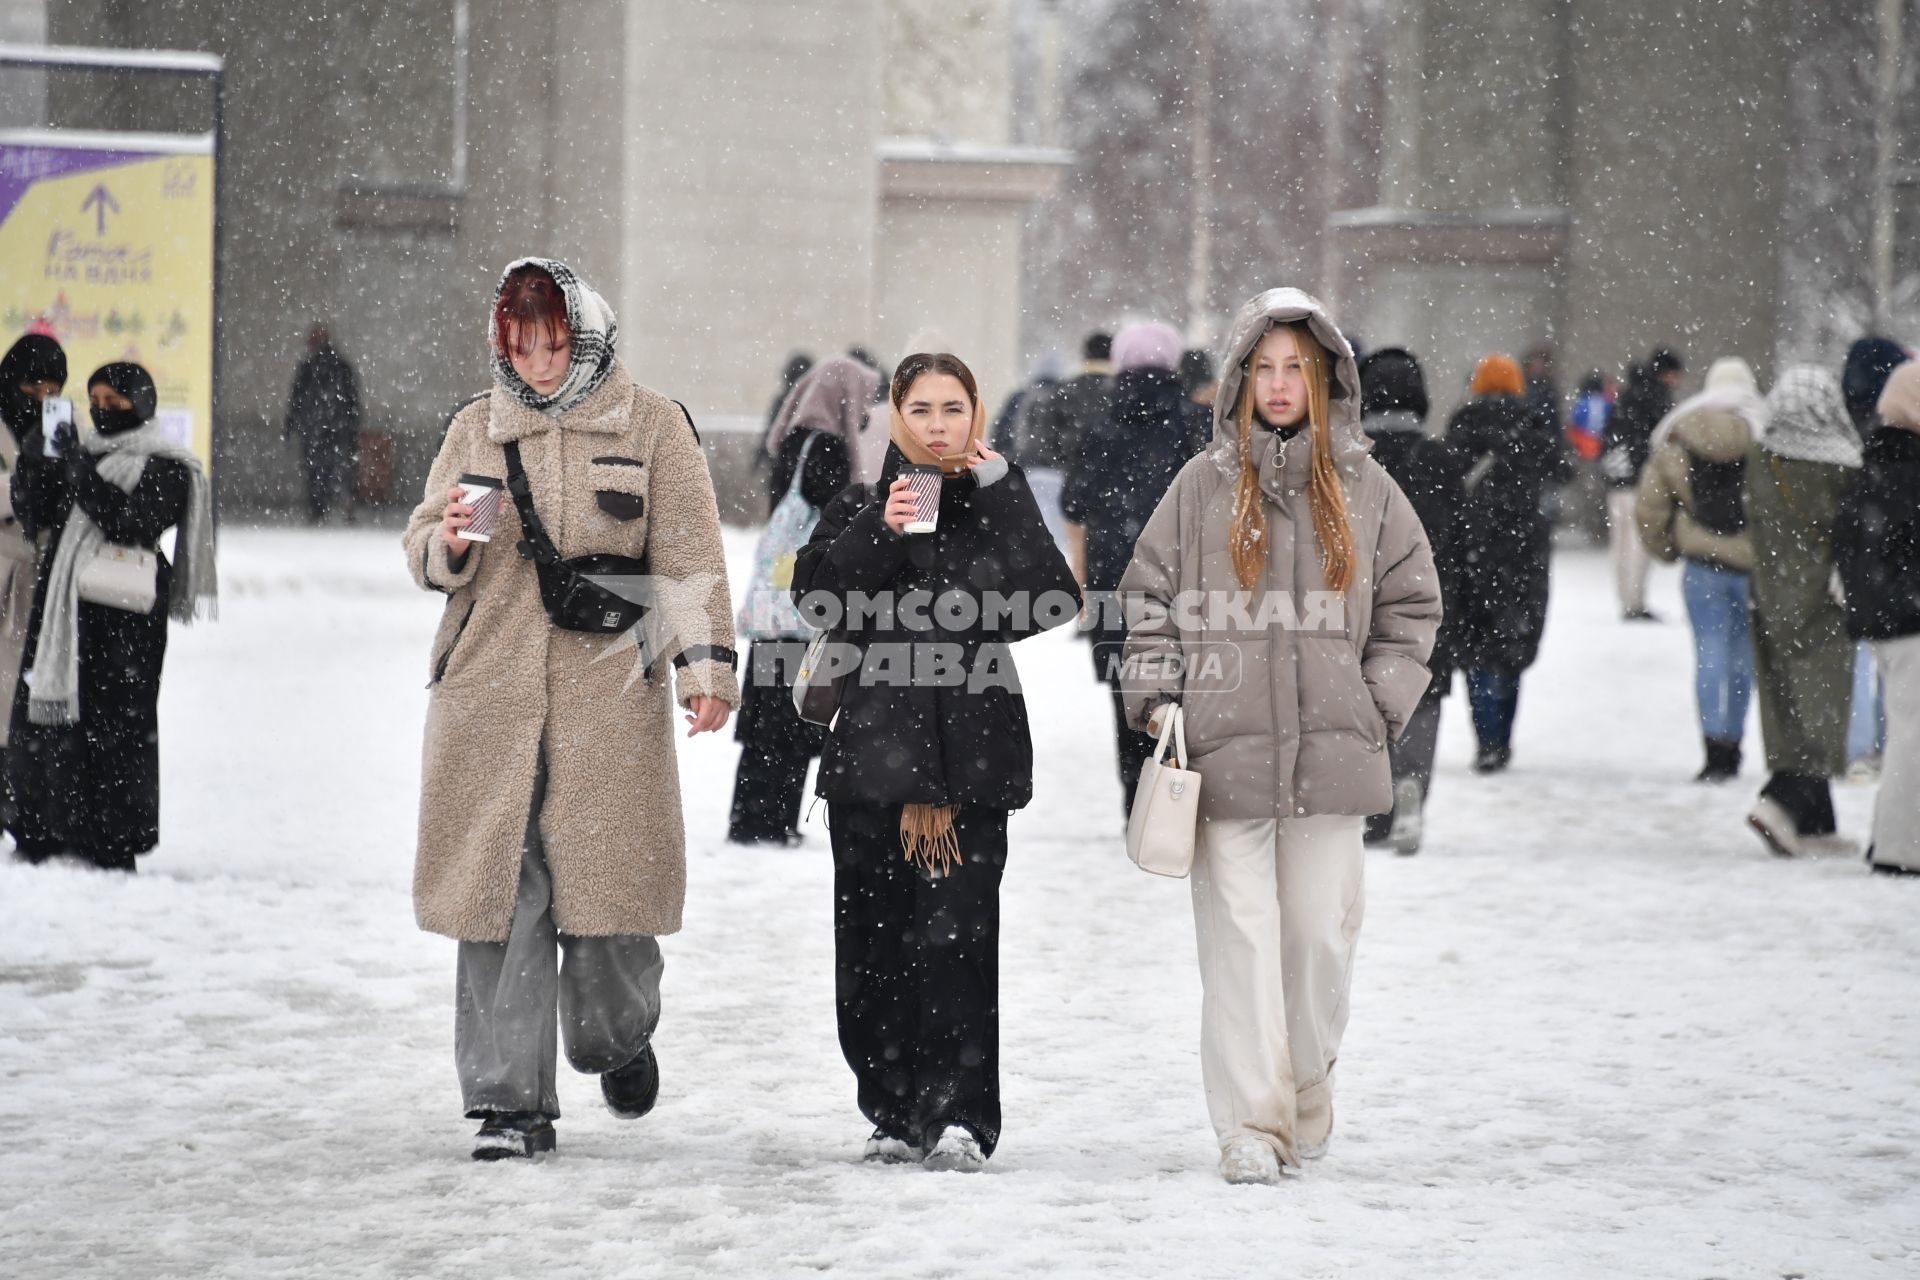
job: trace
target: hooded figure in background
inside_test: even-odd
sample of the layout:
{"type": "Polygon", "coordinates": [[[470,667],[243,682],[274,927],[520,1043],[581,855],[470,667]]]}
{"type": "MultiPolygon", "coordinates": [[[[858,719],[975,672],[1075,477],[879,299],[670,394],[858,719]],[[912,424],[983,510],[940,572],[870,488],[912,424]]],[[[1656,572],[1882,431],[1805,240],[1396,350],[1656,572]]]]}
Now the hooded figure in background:
{"type": "Polygon", "coordinates": [[[1373,456],[1405,493],[1426,532],[1437,571],[1444,605],[1443,619],[1427,664],[1432,678],[1402,735],[1388,747],[1395,784],[1392,810],[1368,818],[1367,844],[1390,843],[1399,854],[1416,854],[1422,840],[1424,803],[1430,791],[1441,709],[1452,684],[1455,619],[1460,615],[1461,553],[1464,537],[1465,490],[1456,456],[1445,443],[1428,436],[1425,427],[1429,404],[1422,368],[1414,355],[1401,347],[1376,348],[1358,362],[1362,392],[1362,428],[1373,444],[1373,456]]]}
{"type": "Polygon", "coordinates": [[[1074,543],[1092,622],[1085,633],[1091,641],[1096,677],[1110,685],[1123,814],[1130,814],[1139,773],[1153,751],[1153,741],[1129,723],[1120,690],[1119,672],[1126,625],[1114,594],[1132,556],[1136,540],[1179,470],[1204,447],[1210,430],[1211,411],[1190,399],[1177,370],[1183,349],[1177,331],[1162,322],[1127,325],[1115,338],[1111,350],[1115,371],[1107,414],[1079,439],[1080,458],[1069,474],[1063,501],[1065,518],[1082,533],[1074,543]]]}
{"type": "Polygon", "coordinates": [[[1752,646],[1749,631],[1749,572],[1753,561],[1743,502],[1747,455],[1765,427],[1767,410],[1749,366],[1738,358],[1721,358],[1710,367],[1704,391],[1681,403],[1655,430],[1653,453],[1636,490],[1636,521],[1642,543],[1653,558],[1663,562],[1684,561],[1682,589],[1696,648],[1696,703],[1705,746],[1705,762],[1695,781],[1722,782],[1737,775],[1753,676],[1752,646]]]}
{"type": "Polygon", "coordinates": [[[92,430],[84,437],[63,426],[52,443],[54,455],[23,453],[13,480],[13,499],[23,530],[43,540],[21,679],[15,693],[7,764],[17,803],[15,834],[21,854],[35,861],[59,852],[75,853],[103,868],[129,871],[159,840],[159,743],[157,707],[170,618],[187,623],[213,612],[216,594],[210,483],[196,456],[153,423],[158,398],[152,377],[138,364],[119,362],[100,367],[88,380],[92,430]],[[163,533],[178,526],[173,561],[158,546],[163,533]],[[102,569],[117,560],[123,569],[107,576],[102,569]]]}
{"type": "Polygon", "coordinates": [[[1456,411],[1445,434],[1466,490],[1459,545],[1461,573],[1456,659],[1465,670],[1479,752],[1473,765],[1477,772],[1497,772],[1508,767],[1522,673],[1534,663],[1544,633],[1550,585],[1551,526],[1541,504],[1547,487],[1572,478],[1571,461],[1557,427],[1549,426],[1526,404],[1521,370],[1508,356],[1493,354],[1481,360],[1471,383],[1472,399],[1456,411]]]}
{"type": "Polygon", "coordinates": [[[326,325],[314,325],[307,338],[308,353],[299,364],[289,396],[285,420],[286,433],[298,438],[307,488],[309,517],[314,524],[323,523],[342,499],[350,499],[362,412],[359,384],[351,364],[333,346],[326,325]]]}
{"type": "MultiPolygon", "coordinates": [[[[0,360],[0,446],[0,687],[5,689],[9,709],[17,682],[32,609],[38,546],[23,530],[12,507],[11,482],[20,455],[26,450],[43,452],[42,427],[43,402],[63,391],[68,375],[67,355],[56,340],[43,334],[26,334],[0,360]]],[[[5,778],[4,754],[0,754],[0,828],[13,828],[14,806],[5,778]]],[[[5,752],[9,717],[0,719],[0,753],[5,752]]]]}
{"type": "Polygon", "coordinates": [[[1745,478],[1745,511],[1753,558],[1751,581],[1754,658],[1769,779],[1748,817],[1748,823],[1777,855],[1798,856],[1835,844],[1836,823],[1828,780],[1845,770],[1845,737],[1850,704],[1853,646],[1846,632],[1846,614],[1834,591],[1834,529],[1842,501],[1861,468],[1863,448],[1845,408],[1839,379],[1828,369],[1800,365],[1785,370],[1767,398],[1768,417],[1761,441],[1748,453],[1745,478]]]}
{"type": "MultiPolygon", "coordinates": [[[[804,630],[787,631],[772,622],[772,611],[752,599],[743,610],[742,634],[750,634],[749,671],[735,733],[741,748],[729,818],[728,841],[739,844],[797,845],[801,839],[799,828],[807,770],[825,742],[825,727],[801,720],[792,703],[792,682],[811,634],[804,630]]],[[[762,555],[791,556],[804,545],[820,512],[853,483],[853,463],[862,453],[861,436],[879,430],[870,412],[884,384],[876,370],[850,357],[834,357],[814,367],[799,380],[777,416],[766,446],[773,463],[773,504],[769,529],[779,523],[788,551],[762,542],[762,555]]],[[[783,589],[788,584],[769,568],[767,585],[783,589]]]]}
{"type": "Polygon", "coordinates": [[[1835,531],[1835,558],[1844,588],[1849,635],[1870,645],[1879,665],[1887,712],[1887,736],[1875,805],[1869,863],[1877,871],[1920,875],[1920,363],[1907,362],[1897,367],[1888,379],[1877,405],[1878,428],[1866,439],[1862,472],[1843,500],[1835,531]]]}

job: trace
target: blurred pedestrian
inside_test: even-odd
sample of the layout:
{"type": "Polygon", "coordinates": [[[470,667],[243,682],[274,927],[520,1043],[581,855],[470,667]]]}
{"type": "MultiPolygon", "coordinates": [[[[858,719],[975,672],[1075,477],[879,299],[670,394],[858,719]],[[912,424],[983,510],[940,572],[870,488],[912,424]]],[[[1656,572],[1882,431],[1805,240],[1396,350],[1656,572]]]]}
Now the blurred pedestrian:
{"type": "Polygon", "coordinates": [[[1641,539],[1653,558],[1662,562],[1684,561],[1681,585],[1695,644],[1697,711],[1704,741],[1705,762],[1695,781],[1720,782],[1737,776],[1742,762],[1742,742],[1753,680],[1753,660],[1749,621],[1749,576],[1753,558],[1743,499],[1748,454],[1763,431],[1767,412],[1749,365],[1736,358],[1722,358],[1711,365],[1703,392],[1681,403],[1656,430],[1660,441],[1641,477],[1637,493],[1636,518],[1641,539]]]}
{"type": "Polygon", "coordinates": [[[1751,582],[1754,654],[1764,744],[1770,776],[1747,820],[1775,854],[1794,856],[1831,849],[1836,829],[1829,779],[1844,772],[1853,647],[1846,631],[1846,614],[1834,590],[1833,533],[1841,502],[1862,467],[1862,446],[1845,409],[1839,379],[1828,369],[1797,365],[1786,370],[1767,397],[1768,420],[1760,441],[1749,454],[1745,480],[1745,507],[1754,560],[1751,582]]]}
{"type": "Polygon", "coordinates": [[[1130,813],[1136,781],[1155,744],[1129,723],[1118,676],[1127,627],[1115,594],[1143,529],[1180,469],[1206,445],[1211,415],[1185,395],[1177,370],[1181,349],[1180,336],[1169,324],[1150,322],[1126,326],[1111,347],[1115,371],[1110,408],[1104,418],[1081,436],[1079,460],[1069,473],[1063,503],[1077,575],[1085,589],[1096,676],[1110,687],[1123,812],[1130,813]]]}
{"type": "Polygon", "coordinates": [[[1218,385],[1211,355],[1203,349],[1191,348],[1181,354],[1178,370],[1183,391],[1195,403],[1210,411],[1216,397],[1218,385]]]}
{"type": "Polygon", "coordinates": [[[1430,794],[1441,712],[1453,680],[1452,648],[1460,611],[1461,545],[1464,533],[1465,491],[1456,456],[1446,444],[1427,435],[1424,424],[1430,408],[1423,373],[1416,356],[1401,347],[1376,348],[1358,363],[1362,392],[1362,429],[1373,444],[1373,457],[1399,485],[1425,529],[1445,608],[1427,665],[1432,678],[1401,733],[1388,747],[1394,782],[1392,809],[1367,819],[1367,844],[1389,843],[1400,855],[1416,854],[1423,839],[1424,806],[1430,794]]]}
{"type": "Polygon", "coordinates": [[[736,629],[751,642],[746,685],[734,735],[742,750],[737,768],[727,838],[736,844],[797,844],[806,774],[824,741],[825,728],[801,719],[792,704],[792,683],[810,634],[791,603],[789,594],[795,558],[810,537],[821,510],[848,488],[852,480],[853,443],[868,426],[868,412],[882,380],[876,371],[848,356],[820,363],[802,377],[782,409],[767,447],[776,457],[772,479],[780,497],[757,555],[753,580],[736,629]],[[761,593],[777,594],[777,599],[755,599],[761,593]]]}
{"type": "Polygon", "coordinates": [[[766,502],[769,513],[782,494],[772,483],[775,456],[767,447],[784,406],[796,385],[816,363],[811,353],[795,351],[788,356],[782,368],[779,384],[768,407],[752,466],[757,485],[766,492],[766,502]]]}
{"type": "Polygon", "coordinates": [[[1635,524],[1636,491],[1640,475],[1650,455],[1654,430],[1670,412],[1686,366],[1679,354],[1663,346],[1654,350],[1645,364],[1634,366],[1604,427],[1602,465],[1609,487],[1607,509],[1617,595],[1625,621],[1658,621],[1646,606],[1645,593],[1649,559],[1635,524]]]}
{"type": "Polygon", "coordinates": [[[1465,500],[1460,539],[1461,582],[1456,657],[1465,670],[1478,750],[1473,766],[1476,772],[1491,773],[1508,768],[1522,674],[1535,662],[1544,630],[1550,588],[1551,526],[1542,508],[1545,489],[1571,477],[1571,464],[1558,431],[1547,429],[1525,401],[1522,372],[1510,357],[1490,353],[1477,366],[1470,385],[1472,398],[1454,414],[1445,437],[1461,474],[1465,500]]]}
{"type": "MultiPolygon", "coordinates": [[[[1870,780],[1878,774],[1887,731],[1884,692],[1869,645],[1856,644],[1851,707],[1847,739],[1848,777],[1870,780]]],[[[1842,372],[1842,389],[1850,419],[1865,441],[1880,425],[1875,409],[1891,372],[1912,357],[1904,347],[1884,337],[1868,336],[1851,344],[1842,372]]]]}
{"type": "Polygon", "coordinates": [[[1877,404],[1877,425],[1865,444],[1862,470],[1842,502],[1835,529],[1835,559],[1844,586],[1848,634],[1872,645],[1886,694],[1887,733],[1868,853],[1869,864],[1878,872],[1920,874],[1920,364],[1905,361],[1890,373],[1877,404]]]}
{"type": "MultiPolygon", "coordinates": [[[[53,337],[32,332],[19,339],[0,360],[0,441],[0,683],[10,708],[20,672],[20,661],[27,636],[35,589],[38,546],[23,530],[12,505],[12,479],[20,454],[30,446],[41,450],[44,401],[62,394],[69,373],[65,351],[53,337]]],[[[10,717],[0,717],[0,829],[13,830],[16,810],[7,781],[5,754],[10,717]]]]}
{"type": "Polygon", "coordinates": [[[1567,436],[1578,457],[1588,463],[1601,459],[1606,423],[1612,409],[1612,394],[1605,376],[1598,369],[1590,372],[1582,379],[1569,416],[1567,436]]]}
{"type": "Polygon", "coordinates": [[[307,489],[309,518],[314,525],[325,523],[343,500],[351,501],[351,486],[363,410],[357,378],[351,364],[333,347],[327,325],[315,323],[307,338],[308,353],[298,366],[289,397],[284,424],[286,433],[298,439],[307,489]]]}
{"type": "Polygon", "coordinates": [[[1031,399],[1019,423],[1011,454],[1022,468],[1057,544],[1066,552],[1072,546],[1068,519],[1061,508],[1068,476],[1080,455],[1081,440],[1107,417],[1112,395],[1111,336],[1097,331],[1083,342],[1083,359],[1079,371],[1031,399]]]}
{"type": "Polygon", "coordinates": [[[72,852],[101,868],[128,872],[158,843],[160,790],[158,701],[170,618],[187,624],[214,611],[217,594],[210,483],[198,458],[154,423],[158,393],[150,373],[137,363],[115,362],[95,370],[87,383],[92,429],[83,439],[72,426],[61,426],[51,442],[35,437],[19,456],[11,493],[23,533],[41,544],[30,627],[14,697],[7,764],[17,807],[15,832],[19,853],[35,862],[60,852],[72,852]],[[159,548],[160,537],[177,526],[175,564],[159,548]]]}

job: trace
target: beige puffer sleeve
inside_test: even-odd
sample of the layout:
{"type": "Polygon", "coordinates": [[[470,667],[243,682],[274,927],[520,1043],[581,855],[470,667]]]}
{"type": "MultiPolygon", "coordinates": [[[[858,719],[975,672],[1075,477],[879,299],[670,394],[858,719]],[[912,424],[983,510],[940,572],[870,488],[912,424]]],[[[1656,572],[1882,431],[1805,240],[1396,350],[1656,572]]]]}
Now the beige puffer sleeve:
{"type": "Polygon", "coordinates": [[[1387,491],[1374,553],[1371,623],[1361,657],[1362,677],[1393,738],[1398,738],[1432,679],[1427,663],[1443,616],[1439,578],[1424,527],[1399,485],[1382,472],[1387,491]]]}
{"type": "Polygon", "coordinates": [[[1638,537],[1650,556],[1662,562],[1672,562],[1680,555],[1674,534],[1675,517],[1681,501],[1679,489],[1686,472],[1685,455],[1681,447],[1670,440],[1663,444],[1643,470],[1636,493],[1634,514],[1638,537]]]}
{"type": "Polygon", "coordinates": [[[486,410],[483,400],[477,414],[471,406],[457,415],[450,426],[425,483],[423,500],[411,514],[403,539],[410,570],[417,584],[424,589],[450,594],[469,585],[476,574],[486,544],[470,544],[458,572],[452,567],[449,548],[439,532],[450,491],[466,468],[473,433],[484,429],[486,410]]]}
{"type": "Polygon", "coordinates": [[[716,497],[703,450],[677,405],[667,407],[673,420],[661,429],[651,460],[647,509],[652,517],[647,537],[649,563],[658,602],[662,644],[660,659],[674,664],[676,703],[689,710],[695,696],[714,696],[735,707],[740,703],[740,690],[732,656],[735,644],[734,621],[716,497]]]}

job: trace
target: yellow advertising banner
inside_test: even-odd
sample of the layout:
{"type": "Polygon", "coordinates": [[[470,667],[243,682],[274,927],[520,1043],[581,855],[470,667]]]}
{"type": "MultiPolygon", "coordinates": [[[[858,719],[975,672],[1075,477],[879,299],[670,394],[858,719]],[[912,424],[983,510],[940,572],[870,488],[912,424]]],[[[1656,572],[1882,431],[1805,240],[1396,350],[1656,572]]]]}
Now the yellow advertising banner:
{"type": "Polygon", "coordinates": [[[5,325],[0,351],[27,331],[51,334],[67,351],[70,379],[64,394],[76,404],[76,421],[86,422],[86,379],[99,365],[126,359],[149,369],[157,384],[160,425],[212,468],[214,269],[214,157],[211,137],[0,130],[0,321],[5,325]]]}

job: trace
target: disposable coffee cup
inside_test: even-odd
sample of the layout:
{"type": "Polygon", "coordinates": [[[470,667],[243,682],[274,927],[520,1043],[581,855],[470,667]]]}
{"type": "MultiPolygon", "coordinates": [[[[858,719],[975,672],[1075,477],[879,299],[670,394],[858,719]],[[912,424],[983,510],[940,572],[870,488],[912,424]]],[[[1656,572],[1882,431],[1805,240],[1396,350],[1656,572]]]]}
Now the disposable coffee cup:
{"type": "Polygon", "coordinates": [[[916,508],[914,516],[903,526],[906,534],[930,534],[936,531],[943,470],[938,466],[922,464],[909,464],[902,468],[901,476],[908,481],[909,491],[915,500],[916,508]]]}
{"type": "Polygon", "coordinates": [[[461,501],[473,509],[469,524],[455,532],[460,538],[474,542],[490,542],[502,501],[503,489],[501,481],[496,478],[468,474],[460,476],[461,501]]]}

